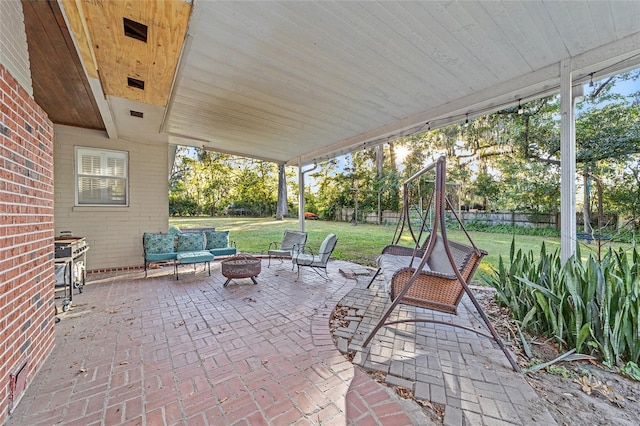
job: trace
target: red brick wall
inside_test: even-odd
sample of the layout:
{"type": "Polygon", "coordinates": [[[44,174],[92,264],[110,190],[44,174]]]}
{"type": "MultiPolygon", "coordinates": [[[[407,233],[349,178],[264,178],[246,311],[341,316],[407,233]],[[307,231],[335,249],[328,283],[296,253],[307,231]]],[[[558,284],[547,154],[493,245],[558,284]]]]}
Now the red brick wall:
{"type": "Polygon", "coordinates": [[[10,376],[27,361],[29,373],[26,378],[29,383],[53,348],[54,342],[54,290],[53,241],[54,236],[53,165],[53,127],[46,114],[34,101],[4,66],[0,64],[0,332],[0,424],[5,423],[10,409],[10,376]]]}

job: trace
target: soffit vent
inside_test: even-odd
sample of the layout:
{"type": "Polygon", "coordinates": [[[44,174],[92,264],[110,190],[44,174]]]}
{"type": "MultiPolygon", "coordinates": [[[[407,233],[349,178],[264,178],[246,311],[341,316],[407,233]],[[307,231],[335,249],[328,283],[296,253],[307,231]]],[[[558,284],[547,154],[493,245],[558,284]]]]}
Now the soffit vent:
{"type": "Polygon", "coordinates": [[[132,110],[130,110],[130,114],[132,117],[143,118],[143,112],[136,111],[132,110]]]}
{"type": "Polygon", "coordinates": [[[128,86],[134,88],[142,90],[144,90],[145,86],[145,82],[142,80],[137,79],[129,77],[127,79],[128,86]]]}
{"type": "Polygon", "coordinates": [[[147,25],[125,18],[123,18],[124,32],[125,36],[126,36],[142,41],[146,43],[147,41],[147,32],[148,28],[147,25]]]}

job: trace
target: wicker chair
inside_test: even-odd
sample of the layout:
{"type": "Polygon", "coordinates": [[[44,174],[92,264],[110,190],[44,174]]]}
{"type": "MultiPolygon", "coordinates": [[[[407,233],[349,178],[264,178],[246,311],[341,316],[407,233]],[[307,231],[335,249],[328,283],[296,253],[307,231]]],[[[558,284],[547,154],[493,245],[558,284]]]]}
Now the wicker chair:
{"type": "MultiPolygon", "coordinates": [[[[458,305],[464,293],[464,289],[448,262],[441,239],[436,245],[426,264],[428,267],[420,271],[413,284],[403,296],[402,303],[445,312],[456,314],[458,305]]],[[[400,246],[386,246],[379,258],[379,264],[385,276],[391,275],[389,280],[384,279],[387,284],[387,291],[391,300],[395,300],[402,291],[415,272],[415,267],[410,267],[409,263],[414,249],[400,246]],[[386,256],[400,257],[406,259],[406,266],[389,271],[385,270],[386,256]]],[[[483,250],[476,250],[472,247],[453,242],[449,242],[450,249],[460,273],[467,282],[471,279],[483,257],[488,253],[483,250]]],[[[413,261],[417,265],[420,257],[413,261]]],[[[395,264],[402,264],[394,259],[395,264]]]]}

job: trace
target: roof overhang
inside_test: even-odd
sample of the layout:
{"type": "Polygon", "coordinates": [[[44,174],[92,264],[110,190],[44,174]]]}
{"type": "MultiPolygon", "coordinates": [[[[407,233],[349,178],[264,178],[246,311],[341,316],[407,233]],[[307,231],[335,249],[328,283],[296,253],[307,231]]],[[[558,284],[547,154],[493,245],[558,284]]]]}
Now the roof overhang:
{"type": "MultiPolygon", "coordinates": [[[[640,63],[640,2],[597,1],[517,2],[264,2],[155,0],[135,2],[97,2],[90,0],[59,0],[65,19],[54,16],[63,31],[69,28],[72,42],[66,44],[80,60],[87,82],[83,87],[95,97],[94,108],[110,137],[194,146],[291,165],[309,164],[421,130],[437,127],[496,110],[512,104],[558,92],[560,84],[560,63],[570,58],[574,85],[637,67],[640,63]],[[146,43],[123,34],[123,18],[143,24],[148,28],[146,43]],[[145,81],[145,90],[127,85],[128,78],[145,81]],[[143,112],[143,118],[131,116],[131,111],[143,112]]],[[[60,102],[60,92],[49,103],[60,102]]]]}

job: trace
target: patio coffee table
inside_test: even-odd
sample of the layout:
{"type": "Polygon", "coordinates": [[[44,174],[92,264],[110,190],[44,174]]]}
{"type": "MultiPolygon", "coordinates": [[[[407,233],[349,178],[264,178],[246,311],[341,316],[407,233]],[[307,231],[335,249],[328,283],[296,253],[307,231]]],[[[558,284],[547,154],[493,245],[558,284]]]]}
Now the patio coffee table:
{"type": "Polygon", "coordinates": [[[247,254],[239,254],[221,261],[222,269],[222,275],[226,277],[227,279],[223,286],[226,287],[232,279],[239,278],[251,278],[254,284],[257,284],[255,277],[257,277],[261,271],[261,260],[247,254]]]}

